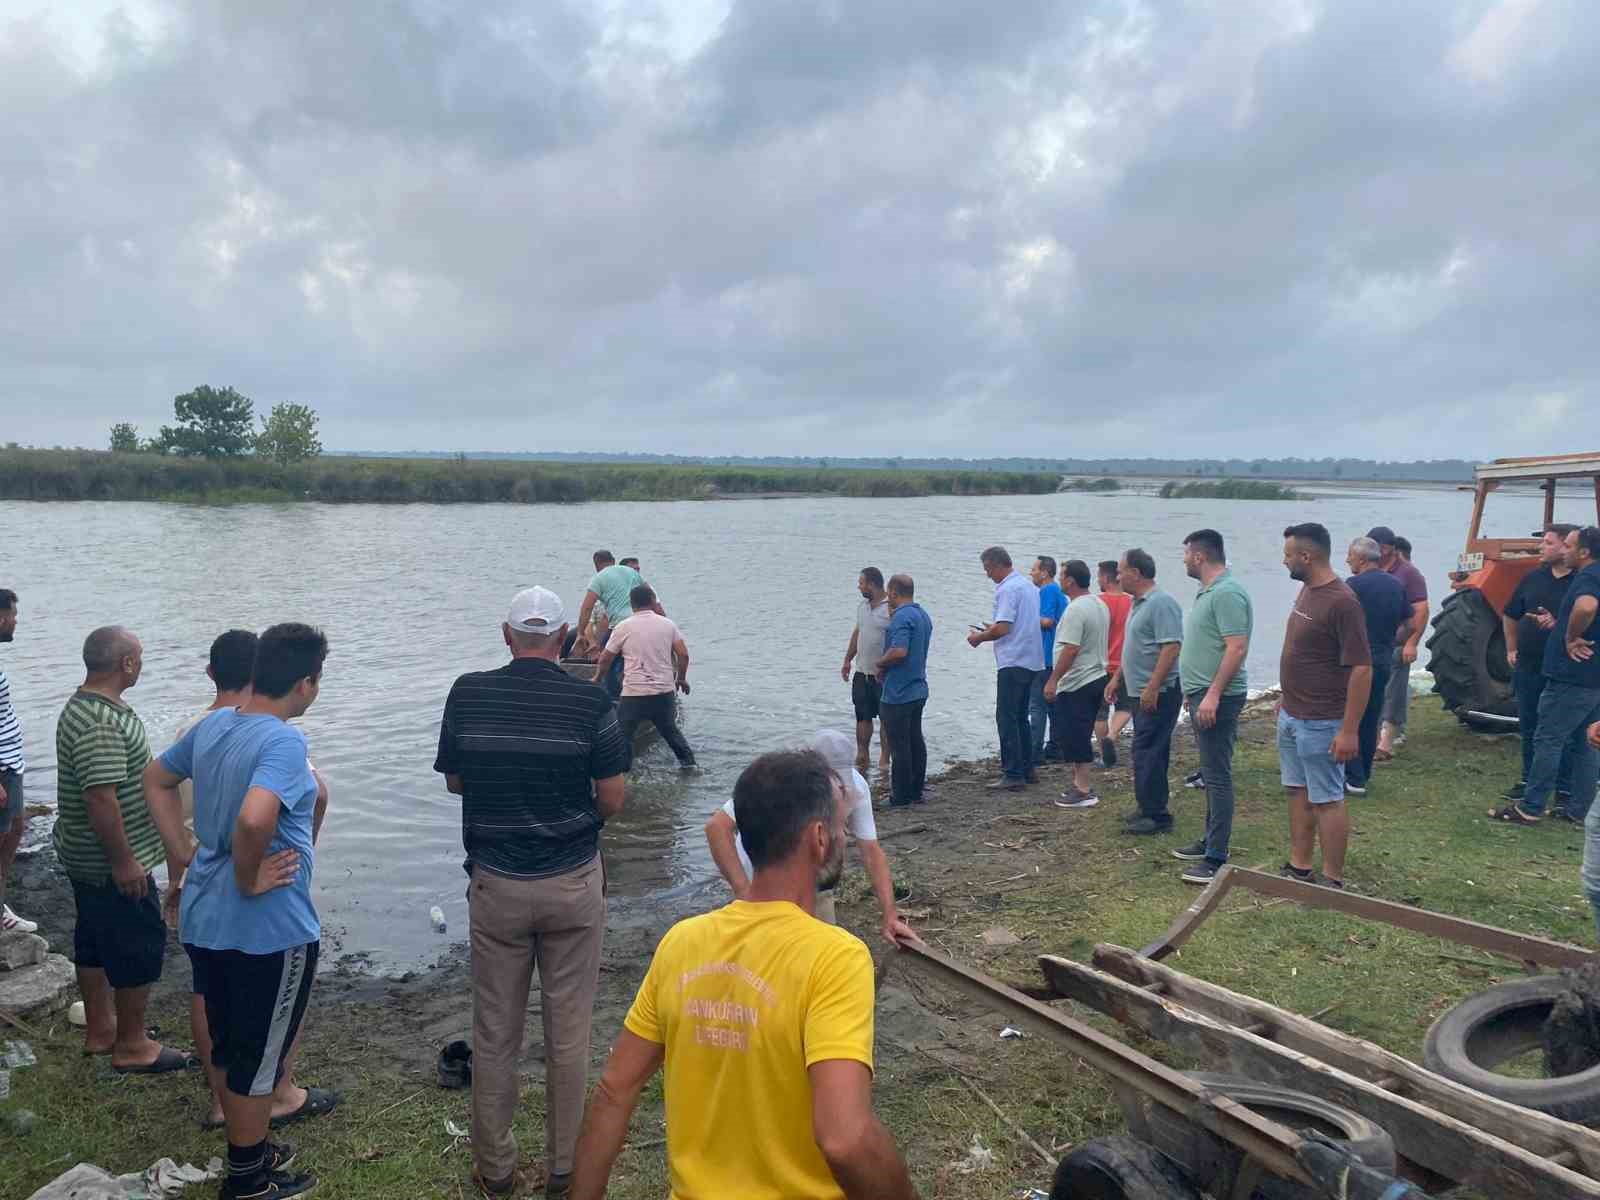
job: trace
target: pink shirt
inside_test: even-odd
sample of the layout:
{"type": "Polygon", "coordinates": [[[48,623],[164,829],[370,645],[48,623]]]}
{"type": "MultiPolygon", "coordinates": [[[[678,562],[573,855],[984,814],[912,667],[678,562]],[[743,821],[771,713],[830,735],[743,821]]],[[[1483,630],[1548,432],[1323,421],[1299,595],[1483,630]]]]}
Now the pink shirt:
{"type": "Polygon", "coordinates": [[[624,660],[623,696],[646,696],[674,692],[676,676],[672,653],[673,643],[681,637],[676,625],[669,619],[649,610],[632,613],[614,629],[606,646],[607,650],[614,652],[624,660]]]}

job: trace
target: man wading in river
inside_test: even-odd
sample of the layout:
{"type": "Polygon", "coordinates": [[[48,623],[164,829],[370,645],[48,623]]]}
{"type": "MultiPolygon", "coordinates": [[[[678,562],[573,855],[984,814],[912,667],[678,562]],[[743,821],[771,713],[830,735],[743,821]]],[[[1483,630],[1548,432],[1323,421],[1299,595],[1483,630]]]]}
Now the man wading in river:
{"type": "Polygon", "coordinates": [[[624,682],[617,710],[624,737],[631,746],[637,726],[650,720],[685,769],[696,766],[694,753],[675,721],[676,692],[689,694],[687,646],[674,622],[654,611],[657,596],[648,585],[641,584],[632,589],[630,600],[632,615],[614,629],[596,665],[596,678],[604,678],[614,658],[624,660],[624,682]]]}
{"type": "Polygon", "coordinates": [[[464,674],[454,684],[444,707],[435,770],[445,775],[448,790],[462,797],[463,838],[467,859],[473,997],[473,1148],[478,1186],[489,1196],[509,1196],[525,1184],[511,1127],[518,1108],[520,1059],[531,977],[537,967],[541,989],[545,1075],[545,1182],[547,1195],[566,1195],[587,1084],[590,1035],[606,912],[599,834],[604,822],[622,810],[630,749],[604,688],[566,675],[558,661],[568,628],[563,604],[554,593],[537,586],[515,596],[501,631],[513,659],[497,670],[464,674]]]}

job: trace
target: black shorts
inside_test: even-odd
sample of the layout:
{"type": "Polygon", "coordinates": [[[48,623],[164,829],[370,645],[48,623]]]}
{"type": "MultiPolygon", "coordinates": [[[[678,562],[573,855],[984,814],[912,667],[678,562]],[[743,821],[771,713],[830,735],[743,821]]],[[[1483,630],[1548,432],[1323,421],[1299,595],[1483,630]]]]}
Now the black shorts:
{"type": "Polygon", "coordinates": [[[1096,720],[1101,721],[1108,720],[1113,706],[1117,712],[1132,714],[1135,710],[1135,704],[1126,687],[1125,677],[1119,676],[1115,705],[1107,705],[1102,698],[1097,715],[1096,720]]]}
{"type": "Polygon", "coordinates": [[[876,719],[880,714],[881,684],[875,676],[856,671],[852,683],[852,700],[857,722],[864,722],[876,719]]]}
{"type": "Polygon", "coordinates": [[[1094,761],[1092,742],[1093,727],[1098,711],[1103,705],[1103,694],[1109,678],[1103,676],[1070,692],[1058,691],[1054,706],[1053,732],[1064,762],[1071,764],[1089,763],[1094,761]]]}
{"type": "Polygon", "coordinates": [[[214,1065],[224,1070],[228,1090],[236,1095],[259,1097],[271,1094],[282,1077],[284,1060],[294,1043],[304,1015],[317,964],[320,943],[314,942],[269,954],[251,954],[234,950],[216,950],[185,944],[193,969],[193,992],[204,1000],[214,1065]]]}
{"type": "Polygon", "coordinates": [[[166,928],[161,915],[160,892],[152,877],[146,876],[147,891],[143,899],[133,901],[123,895],[112,880],[101,884],[71,879],[77,913],[74,935],[74,958],[76,967],[103,970],[112,989],[130,989],[151,985],[160,978],[166,940],[166,928]]]}

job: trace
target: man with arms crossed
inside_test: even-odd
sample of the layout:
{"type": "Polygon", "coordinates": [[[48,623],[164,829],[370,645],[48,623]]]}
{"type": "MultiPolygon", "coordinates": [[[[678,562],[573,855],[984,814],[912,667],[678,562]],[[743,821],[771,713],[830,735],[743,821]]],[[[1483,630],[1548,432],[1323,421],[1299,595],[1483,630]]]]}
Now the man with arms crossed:
{"type": "Polygon", "coordinates": [[[227,1173],[220,1194],[227,1200],[301,1195],[315,1188],[314,1175],[290,1171],[295,1149],[268,1141],[274,1096],[304,1016],[318,961],[321,925],[311,898],[318,785],[309,765],[305,735],[289,722],[303,715],[317,699],[328,645],[319,629],[290,622],[270,627],[259,638],[252,674],[252,695],[242,706],[215,711],[165,752],[146,774],[150,807],[166,848],[170,878],[183,879],[178,932],[194,968],[194,991],[204,999],[215,1085],[221,1093],[228,1140],[227,1173]],[[195,780],[197,851],[184,828],[179,784],[195,780]]]}
{"type": "Polygon", "coordinates": [[[1134,787],[1138,808],[1124,819],[1124,832],[1145,835],[1163,833],[1171,829],[1169,772],[1171,740],[1183,702],[1177,666],[1183,633],[1183,612],[1175,599],[1155,586],[1155,561],[1145,550],[1135,548],[1125,552],[1118,567],[1123,589],[1134,598],[1126,626],[1122,662],[1106,687],[1105,702],[1114,703],[1120,685],[1136,698],[1138,707],[1134,722],[1133,759],[1134,787]]]}
{"type": "Polygon", "coordinates": [[[818,887],[837,882],[844,862],[845,797],[837,776],[814,750],[765,754],[745,769],[733,791],[737,822],[755,871],[747,898],[677,924],[663,937],[588,1107],[577,1156],[572,1200],[601,1200],[642,1089],[665,1065],[667,1159],[673,1200],[907,1199],[916,1195],[894,1143],[871,1109],[874,986],[871,956],[857,937],[812,917],[818,887]]]}
{"type": "Polygon", "coordinates": [[[1132,717],[1135,705],[1121,680],[1120,669],[1127,617],[1131,611],[1132,597],[1123,591],[1119,577],[1119,563],[1114,560],[1100,561],[1097,567],[1099,598],[1107,609],[1110,617],[1107,658],[1107,669],[1119,684],[1116,696],[1103,703],[1097,716],[1095,733],[1100,749],[1102,767],[1109,769],[1118,764],[1117,739],[1132,717]]]}
{"type": "Polygon", "coordinates": [[[624,738],[631,747],[636,728],[646,720],[652,722],[685,770],[696,765],[694,753],[675,721],[676,692],[690,693],[687,677],[690,656],[680,632],[674,622],[653,610],[657,599],[649,585],[639,584],[630,593],[631,616],[614,629],[596,664],[596,679],[605,678],[613,659],[620,657],[625,663],[622,693],[617,708],[624,738]]]}
{"type": "MultiPolygon", "coordinates": [[[[858,592],[861,598],[857,608],[856,623],[848,643],[841,670],[841,679],[851,684],[857,744],[855,768],[864,775],[870,764],[870,747],[874,721],[880,718],[881,687],[876,674],[876,662],[882,657],[884,643],[892,613],[884,586],[883,575],[877,567],[866,567],[858,575],[858,592]],[[857,665],[852,678],[852,663],[857,665]]],[[[880,729],[880,773],[888,768],[891,753],[887,737],[880,729]]]]}
{"type": "MultiPolygon", "coordinates": [[[[1507,659],[1513,670],[1513,690],[1517,701],[1523,766],[1518,781],[1504,796],[1509,801],[1522,800],[1531,770],[1538,723],[1539,701],[1546,683],[1543,668],[1544,651],[1574,575],[1566,563],[1566,537],[1578,527],[1566,523],[1551,524],[1541,535],[1539,567],[1523,577],[1501,615],[1507,659]]],[[[1558,797],[1571,797],[1571,756],[1564,754],[1556,785],[1558,797]]]]}
{"type": "Polygon", "coordinates": [[[1393,671],[1394,645],[1397,635],[1409,627],[1412,611],[1405,599],[1403,585],[1396,577],[1380,567],[1381,551],[1373,538],[1361,537],[1352,540],[1347,552],[1347,564],[1352,574],[1345,581],[1360,601],[1366,621],[1373,674],[1369,697],[1359,728],[1359,754],[1346,764],[1346,793],[1353,795],[1365,795],[1370,783],[1388,682],[1393,671]]]}
{"type": "Polygon", "coordinates": [[[1380,552],[1380,567],[1395,577],[1401,584],[1409,610],[1409,622],[1396,638],[1390,677],[1385,695],[1383,718],[1375,760],[1386,761],[1392,758],[1394,749],[1404,743],[1410,688],[1410,674],[1428,625],[1429,608],[1426,579],[1410,560],[1408,542],[1406,554],[1401,554],[1396,544],[1401,541],[1389,527],[1379,526],[1370,530],[1367,536],[1378,544],[1380,552]]]}
{"type": "MultiPolygon", "coordinates": [[[[5,903],[8,878],[26,826],[24,786],[25,761],[23,755],[21,729],[13,706],[6,674],[0,669],[0,932],[34,933],[38,924],[21,918],[5,903]]],[[[0,587],[0,643],[10,643],[14,638],[18,617],[18,597],[14,591],[0,587]]]]}
{"type": "Polygon", "coordinates": [[[1072,771],[1072,781],[1055,804],[1064,808],[1088,808],[1097,805],[1100,797],[1090,787],[1090,766],[1094,760],[1092,730],[1108,682],[1106,658],[1110,616],[1104,604],[1088,592],[1090,578],[1087,563],[1072,559],[1061,570],[1064,599],[1068,599],[1057,640],[1060,652],[1043,685],[1043,696],[1056,708],[1053,726],[1060,756],[1072,771]]]}
{"type": "Polygon", "coordinates": [[[922,717],[929,693],[926,665],[933,623],[914,598],[914,580],[906,573],[890,577],[886,591],[892,614],[883,655],[875,665],[881,686],[880,712],[883,732],[889,745],[891,760],[891,808],[922,802],[926,781],[927,748],[922,731],[922,717]]]}
{"type": "Polygon", "coordinates": [[[1183,882],[1207,886],[1228,859],[1235,803],[1232,764],[1239,718],[1247,699],[1247,676],[1245,666],[1253,624],[1252,604],[1248,593],[1227,568],[1223,536],[1215,530],[1201,528],[1184,539],[1185,572],[1201,584],[1193,606],[1186,617],[1178,667],[1181,687],[1194,725],[1206,795],[1205,836],[1188,846],[1172,851],[1174,857],[1192,864],[1181,873],[1183,882]]]}
{"type": "Polygon", "coordinates": [[[1592,526],[1573,530],[1566,538],[1566,563],[1573,576],[1544,650],[1543,669],[1546,680],[1540,699],[1533,758],[1524,798],[1489,815],[1516,826],[1537,824],[1556,786],[1564,759],[1570,758],[1572,797],[1565,814],[1573,821],[1583,822],[1591,809],[1596,783],[1597,756],[1585,736],[1586,727],[1600,719],[1600,657],[1594,653],[1594,626],[1600,595],[1600,528],[1592,526]]]}
{"type": "Polygon", "coordinates": [[[545,1182],[547,1195],[566,1195],[587,1084],[591,1025],[606,912],[599,832],[622,808],[631,752],[604,688],[567,676],[558,663],[567,630],[565,608],[554,592],[535,586],[515,595],[501,630],[512,660],[497,670],[464,674],[455,682],[445,704],[435,765],[450,792],[461,796],[469,904],[473,998],[473,1148],[479,1187],[490,1196],[512,1195],[523,1184],[512,1126],[519,1100],[519,1071],[531,977],[538,967],[545,1053],[545,1182]]]}
{"type": "Polygon", "coordinates": [[[1331,539],[1324,525],[1305,523],[1285,528],[1284,563],[1290,577],[1302,585],[1288,619],[1280,662],[1281,700],[1276,724],[1281,780],[1289,794],[1290,856],[1281,873],[1307,882],[1313,881],[1312,861],[1316,842],[1322,844],[1323,885],[1342,888],[1349,827],[1343,766],[1359,753],[1359,727],[1371,690],[1372,672],[1364,611],[1352,590],[1338,578],[1330,563],[1331,539]]]}
{"type": "Polygon", "coordinates": [[[968,632],[969,646],[993,643],[997,671],[996,720],[999,737],[1002,777],[988,784],[989,790],[1020,790],[1038,778],[1032,755],[1032,739],[1028,717],[1029,697],[1036,674],[1045,668],[1040,637],[1038,588],[1014,569],[1009,553],[1001,546],[991,546],[979,556],[984,572],[995,585],[992,621],[985,629],[968,632]]]}

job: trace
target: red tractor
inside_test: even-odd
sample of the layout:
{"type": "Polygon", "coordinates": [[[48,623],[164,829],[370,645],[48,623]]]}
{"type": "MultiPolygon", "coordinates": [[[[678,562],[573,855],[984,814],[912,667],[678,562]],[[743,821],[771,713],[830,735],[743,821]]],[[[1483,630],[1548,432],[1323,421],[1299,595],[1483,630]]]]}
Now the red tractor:
{"type": "Polygon", "coordinates": [[[1487,538],[1480,535],[1487,496],[1505,484],[1535,484],[1544,494],[1544,525],[1553,522],[1558,480],[1584,479],[1593,489],[1600,524],[1600,453],[1499,459],[1475,469],[1475,499],[1465,551],[1451,577],[1451,590],[1432,623],[1433,631],[1427,642],[1435,692],[1442,697],[1446,709],[1470,726],[1501,731],[1518,727],[1517,709],[1506,652],[1501,615],[1521,579],[1538,565],[1541,530],[1525,538],[1487,538]]]}

